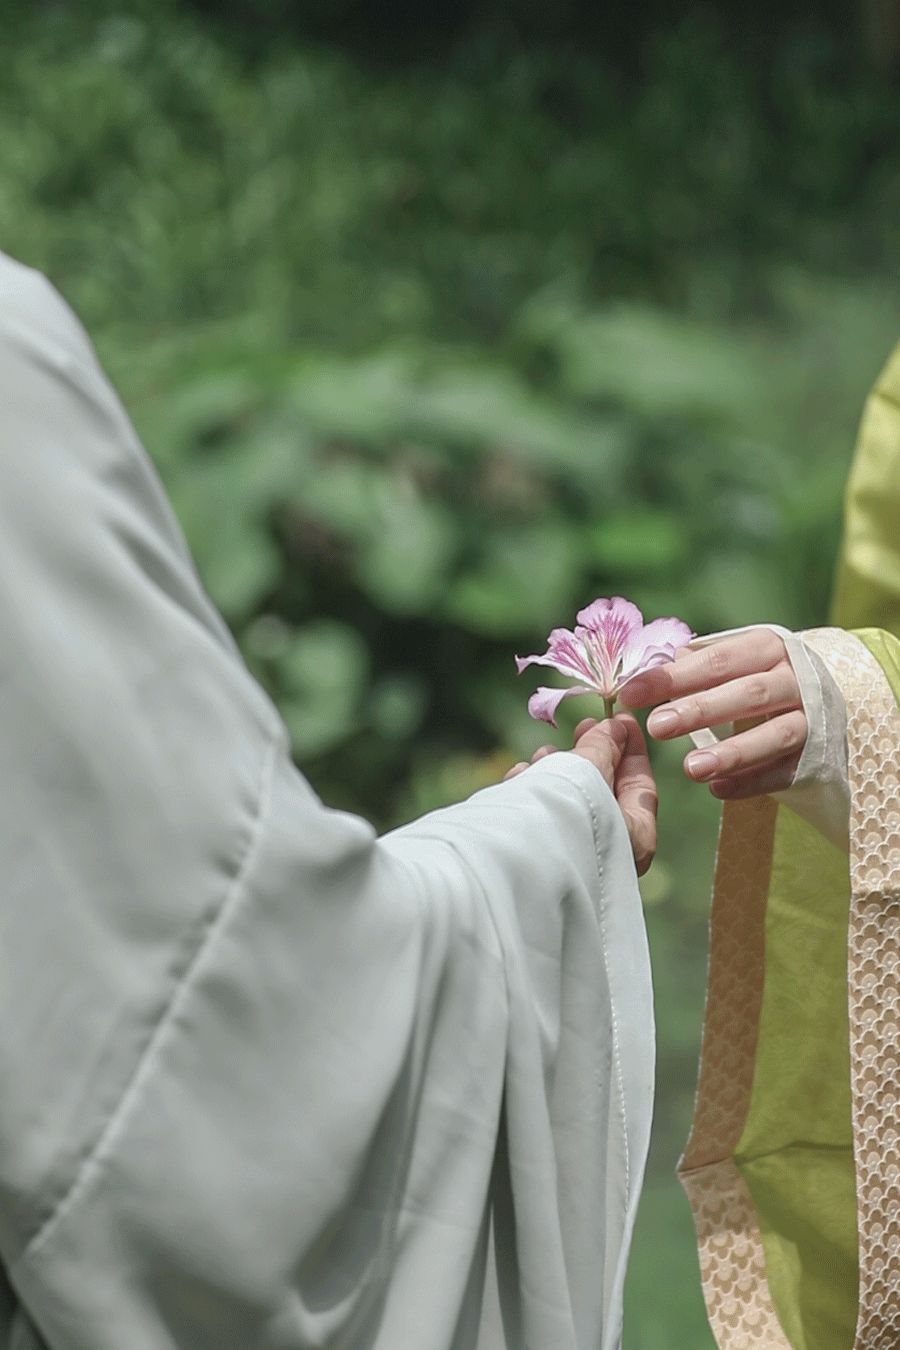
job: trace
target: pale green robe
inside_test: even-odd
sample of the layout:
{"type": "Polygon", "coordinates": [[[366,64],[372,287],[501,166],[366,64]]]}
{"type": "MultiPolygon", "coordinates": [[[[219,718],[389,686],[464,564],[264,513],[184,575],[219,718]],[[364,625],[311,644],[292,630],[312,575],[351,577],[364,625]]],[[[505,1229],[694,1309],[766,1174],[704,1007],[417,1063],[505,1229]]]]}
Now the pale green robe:
{"type": "Polygon", "coordinates": [[[561,752],[516,778],[378,839],[367,822],[323,806],[292,762],[283,725],[202,589],[160,486],[76,319],[44,279],[0,255],[0,855],[0,1256],[3,1272],[0,1346],[14,1350],[294,1350],[324,1346],[352,1350],[610,1350],[619,1344],[624,1270],[648,1143],[653,1071],[652,1001],[645,932],[626,830],[608,788],[587,760],[561,752]]]}

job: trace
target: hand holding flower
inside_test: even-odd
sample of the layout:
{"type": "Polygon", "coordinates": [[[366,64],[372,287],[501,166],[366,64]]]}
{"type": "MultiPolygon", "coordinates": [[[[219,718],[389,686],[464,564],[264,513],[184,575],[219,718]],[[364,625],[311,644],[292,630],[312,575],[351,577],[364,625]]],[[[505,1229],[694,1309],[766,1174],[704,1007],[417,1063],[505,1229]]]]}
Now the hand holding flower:
{"type": "Polygon", "coordinates": [[[675,618],[657,619],[646,625],[638,607],[621,597],[597,599],[578,612],[575,630],[557,628],[550,633],[547,653],[515,659],[519,673],[532,663],[547,666],[584,682],[566,689],[539,688],[529,700],[528,710],[532,717],[556,725],[555,716],[558,705],[564,698],[581,693],[597,693],[603,698],[607,718],[612,716],[619,691],[642,673],[672,661],[677,650],[690,642],[694,635],[686,624],[675,618]]]}
{"type": "MultiPolygon", "coordinates": [[[[620,691],[641,674],[673,661],[676,652],[695,636],[686,624],[675,618],[657,619],[645,625],[639,608],[622,597],[599,598],[578,612],[574,630],[558,628],[551,631],[546,654],[514,659],[520,674],[530,664],[548,666],[583,683],[564,689],[541,687],[529,699],[528,710],[532,717],[556,726],[555,712],[564,698],[581,693],[601,695],[606,715],[605,720],[585,719],[576,728],[573,752],[586,758],[601,772],[617,800],[629,833],[639,876],[650,867],[656,848],[657,793],[642,731],[633,716],[614,716],[615,703],[620,691]]],[[[557,749],[549,744],[534,752],[532,763],[557,749]]],[[[508,771],[506,778],[513,777],[530,767],[523,761],[508,771]]]]}
{"type": "MultiPolygon", "coordinates": [[[[638,875],[643,875],[651,865],[656,847],[657,792],[642,731],[635,717],[620,713],[609,720],[584,719],[575,729],[573,752],[589,760],[604,778],[616,799],[628,829],[638,875]]],[[[558,747],[546,744],[532,755],[531,764],[557,751],[558,747]]],[[[523,760],[507,772],[505,779],[513,778],[531,766],[523,760]]]]}
{"type": "Polygon", "coordinates": [[[800,689],[782,639],[773,631],[760,628],[720,640],[697,650],[680,650],[674,663],[647,672],[628,686],[622,701],[634,708],[659,704],[648,718],[647,728],[655,739],[668,740],[700,729],[734,722],[736,733],[712,748],[692,751],[684,761],[686,774],[695,781],[708,783],[713,796],[722,799],[744,798],[784,790],[792,784],[808,733],[800,689]]]}

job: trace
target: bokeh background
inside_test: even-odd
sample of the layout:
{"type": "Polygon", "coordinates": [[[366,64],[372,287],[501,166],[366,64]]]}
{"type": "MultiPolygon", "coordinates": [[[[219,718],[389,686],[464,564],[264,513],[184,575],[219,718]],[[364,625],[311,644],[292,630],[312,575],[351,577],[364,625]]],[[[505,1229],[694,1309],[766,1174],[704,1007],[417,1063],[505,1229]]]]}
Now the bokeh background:
{"type": "MultiPolygon", "coordinates": [[[[515,676],[512,655],[540,649],[546,633],[597,594],[626,593],[651,616],[679,614],[701,632],[767,619],[798,627],[824,621],[838,540],[841,495],[863,398],[898,335],[900,240],[900,7],[895,1],[642,4],[476,0],[432,6],[405,0],[119,4],[7,2],[0,52],[0,240],[5,250],[48,272],[82,317],[170,491],[206,584],[289,723],[298,760],[324,798],[388,827],[488,784],[547,737],[524,711],[534,679],[515,676]]],[[[690,1116],[702,1005],[716,804],[680,775],[681,746],[655,753],[663,800],[659,859],[643,885],[658,991],[659,1077],[655,1140],[628,1290],[626,1350],[701,1350],[708,1345],[688,1210],[672,1174],[690,1116]]]]}

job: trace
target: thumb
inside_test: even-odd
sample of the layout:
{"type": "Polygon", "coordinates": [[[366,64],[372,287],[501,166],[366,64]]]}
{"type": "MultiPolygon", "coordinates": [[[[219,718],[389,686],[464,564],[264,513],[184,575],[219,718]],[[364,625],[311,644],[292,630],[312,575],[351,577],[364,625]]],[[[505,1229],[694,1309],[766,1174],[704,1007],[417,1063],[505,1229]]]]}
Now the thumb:
{"type": "Polygon", "coordinates": [[[589,727],[581,734],[572,752],[589,760],[601,772],[609,787],[613,787],[616,771],[621,760],[628,740],[628,733],[624,723],[614,720],[605,720],[589,727]]]}

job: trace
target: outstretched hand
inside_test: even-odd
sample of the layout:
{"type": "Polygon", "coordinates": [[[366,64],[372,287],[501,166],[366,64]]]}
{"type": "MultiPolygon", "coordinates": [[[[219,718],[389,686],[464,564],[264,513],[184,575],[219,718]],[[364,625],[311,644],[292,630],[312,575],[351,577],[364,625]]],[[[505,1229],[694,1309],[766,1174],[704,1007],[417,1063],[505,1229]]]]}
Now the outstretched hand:
{"type": "MultiPolygon", "coordinates": [[[[627,714],[621,714],[601,722],[590,718],[582,720],[575,729],[572,752],[588,759],[602,775],[616,798],[628,829],[638,875],[643,875],[651,865],[656,847],[657,792],[642,731],[635,718],[627,714]]],[[[539,748],[531,758],[531,764],[558,750],[556,746],[546,745],[539,748]]],[[[522,761],[511,768],[504,777],[509,780],[528,769],[530,762],[522,761]]]]}
{"type": "Polygon", "coordinates": [[[735,733],[713,747],[694,750],[685,757],[684,770],[693,781],[707,783],[713,795],[721,799],[738,799],[784,790],[791,785],[807,738],[808,727],[798,683],[782,639],[770,629],[761,628],[726,638],[696,650],[687,647],[676,653],[675,661],[637,677],[622,688],[620,702],[634,709],[657,704],[647,721],[647,729],[656,740],[670,740],[690,732],[734,722],[735,733]]]}

